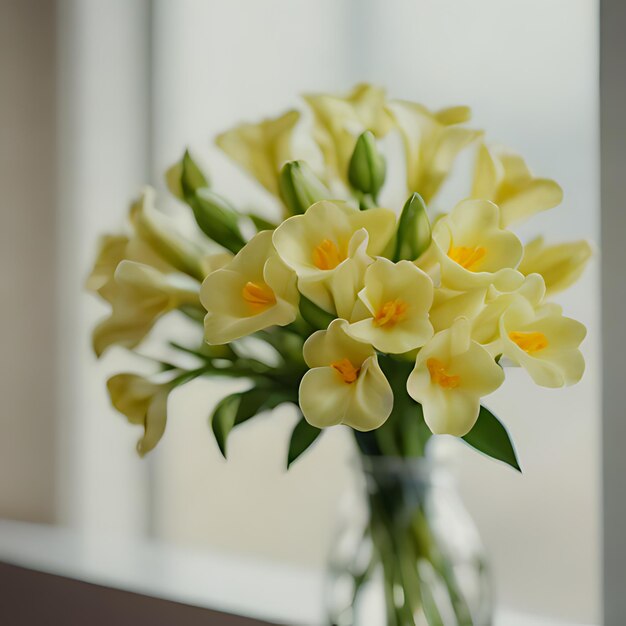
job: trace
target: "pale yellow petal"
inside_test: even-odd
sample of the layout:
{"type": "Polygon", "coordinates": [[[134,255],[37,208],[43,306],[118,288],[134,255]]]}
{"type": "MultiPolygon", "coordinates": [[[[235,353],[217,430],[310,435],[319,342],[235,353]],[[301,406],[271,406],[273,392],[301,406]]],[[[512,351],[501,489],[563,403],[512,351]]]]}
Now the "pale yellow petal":
{"type": "Polygon", "coordinates": [[[169,389],[162,388],[154,396],[146,414],[145,429],[144,436],[137,442],[137,451],[141,457],[154,449],[162,437],[165,431],[167,419],[167,404],[169,389]]]}
{"type": "Polygon", "coordinates": [[[380,351],[388,353],[403,353],[421,346],[433,335],[433,327],[427,315],[433,300],[433,286],[431,278],[409,261],[392,262],[384,258],[379,258],[366,269],[364,280],[364,287],[359,294],[359,298],[371,313],[369,317],[353,323],[348,327],[348,332],[358,340],[371,343],[380,351]]]}
{"type": "Polygon", "coordinates": [[[519,267],[520,271],[525,274],[539,273],[544,279],[548,293],[552,294],[567,288],[579,279],[592,255],[592,249],[589,243],[583,240],[553,245],[545,245],[542,238],[537,238],[525,246],[524,255],[519,267]]]}
{"type": "Polygon", "coordinates": [[[407,391],[411,397],[422,404],[426,422],[434,433],[462,436],[470,430],[477,419],[481,397],[492,392],[501,385],[505,376],[488,351],[470,338],[471,327],[468,319],[458,318],[451,328],[437,333],[418,353],[415,366],[407,381],[407,391]]]}
{"type": "Polygon", "coordinates": [[[359,341],[371,343],[380,352],[391,354],[401,354],[422,346],[433,334],[433,326],[427,318],[410,318],[392,328],[388,328],[376,326],[371,318],[356,322],[351,324],[349,330],[350,335],[359,341]]]}
{"type": "Polygon", "coordinates": [[[376,356],[371,356],[363,362],[359,376],[355,383],[351,399],[342,422],[358,431],[369,431],[380,427],[388,418],[392,411],[394,399],[391,387],[379,365],[376,356]]]}
{"type": "Polygon", "coordinates": [[[325,428],[342,423],[351,400],[352,392],[351,386],[343,382],[336,371],[330,367],[316,367],[306,372],[301,381],[299,391],[299,405],[306,420],[313,426],[320,428],[325,428]]]}
{"type": "Polygon", "coordinates": [[[143,424],[147,410],[152,398],[158,389],[158,385],[153,383],[141,376],[134,374],[122,373],[111,377],[107,382],[107,387],[112,405],[121,413],[126,416],[131,423],[136,424],[143,424]]]}
{"type": "Polygon", "coordinates": [[[106,287],[113,279],[114,273],[117,266],[125,257],[126,249],[129,240],[127,236],[123,235],[105,235],[99,240],[97,257],[91,272],[86,282],[86,288],[91,291],[98,292],[104,297],[106,296],[106,287]]]}
{"type": "Polygon", "coordinates": [[[563,198],[563,192],[561,188],[555,181],[548,179],[534,179],[518,191],[518,193],[508,199],[500,201],[501,215],[502,225],[506,227],[513,223],[519,222],[539,212],[550,209],[560,204],[563,198]]]}
{"type": "Polygon", "coordinates": [[[206,256],[206,249],[179,233],[175,220],[161,212],[155,207],[156,193],[151,187],[146,187],[140,199],[131,206],[130,217],[136,236],[150,247],[153,252],[177,270],[199,280],[204,278],[201,260],[206,256]]]}
{"type": "Polygon", "coordinates": [[[360,367],[365,360],[376,353],[370,345],[356,340],[349,336],[346,331],[347,327],[345,320],[333,320],[326,331],[317,331],[310,336],[305,343],[303,349],[304,360],[309,367],[329,366],[334,362],[346,358],[356,367],[360,367]]]}
{"type": "Polygon", "coordinates": [[[434,301],[429,313],[431,322],[436,332],[449,328],[458,317],[465,317],[469,319],[475,318],[481,311],[485,301],[486,289],[482,288],[472,289],[466,292],[459,292],[443,288],[437,288],[434,293],[434,301]]]}
{"type": "Polygon", "coordinates": [[[129,422],[144,426],[144,434],[137,444],[137,451],[142,456],[154,449],[164,434],[167,418],[167,404],[170,386],[166,384],[155,384],[139,375],[122,373],[114,376],[107,381],[107,386],[113,406],[128,418],[129,422]]]}
{"type": "Polygon", "coordinates": [[[584,360],[578,348],[587,333],[584,325],[572,319],[564,317],[557,311],[548,310],[538,314],[528,302],[515,302],[502,316],[500,322],[500,331],[504,355],[525,368],[536,383],[545,387],[559,387],[573,384],[579,381],[584,371],[584,360]],[[517,344],[512,333],[537,333],[544,344],[539,349],[525,350],[523,344],[517,344]]]}
{"type": "Polygon", "coordinates": [[[294,129],[300,117],[298,111],[292,110],[277,118],[265,120],[257,124],[243,124],[220,135],[216,138],[216,143],[224,152],[252,175],[262,185],[269,191],[275,195],[279,195],[278,180],[281,167],[287,161],[295,158],[291,142],[294,129]]]}
{"type": "Polygon", "coordinates": [[[478,151],[471,196],[477,198],[492,200],[496,197],[500,174],[501,164],[495,160],[485,144],[481,144],[478,151]]]}
{"type": "Polygon", "coordinates": [[[446,434],[461,437],[467,434],[477,421],[480,409],[480,398],[475,394],[439,389],[432,389],[423,403],[424,420],[434,434],[446,434]]]}
{"type": "Polygon", "coordinates": [[[407,170],[407,183],[410,191],[417,191],[428,203],[437,192],[451,170],[460,151],[480,136],[482,132],[460,126],[458,122],[465,121],[470,116],[468,107],[456,107],[433,113],[421,104],[403,101],[394,101],[389,107],[399,126],[404,144],[407,170]]]}
{"type": "Polygon", "coordinates": [[[200,291],[200,301],[207,311],[205,318],[205,338],[208,343],[216,345],[227,343],[236,339],[275,325],[284,326],[294,321],[297,315],[298,294],[295,275],[277,256],[273,247],[271,231],[262,231],[253,237],[235,257],[221,269],[214,271],[205,278],[200,291]],[[246,295],[251,287],[261,292],[262,302],[250,301],[246,295]]]}
{"type": "Polygon", "coordinates": [[[315,123],[314,136],[323,154],[328,169],[336,176],[345,181],[347,177],[348,165],[358,137],[364,130],[369,130],[377,137],[383,137],[394,125],[394,120],[387,110],[385,93],[383,89],[366,84],[359,84],[346,97],[328,94],[306,94],[304,99],[313,111],[315,123]]]}
{"type": "Polygon", "coordinates": [[[521,221],[537,213],[557,206],[562,201],[563,191],[555,181],[545,178],[534,178],[522,157],[512,152],[482,144],[479,150],[476,163],[472,188],[472,197],[492,200],[501,208],[501,225],[505,227],[515,222],[521,221]]]}
{"type": "Polygon", "coordinates": [[[521,284],[523,278],[515,269],[522,258],[523,248],[518,238],[510,231],[500,228],[499,208],[488,200],[465,200],[458,204],[449,215],[442,217],[435,225],[433,231],[433,239],[435,250],[441,269],[442,286],[461,291],[497,284],[499,289],[512,289],[516,283],[521,284]],[[465,265],[454,256],[460,249],[467,257],[465,265]]]}

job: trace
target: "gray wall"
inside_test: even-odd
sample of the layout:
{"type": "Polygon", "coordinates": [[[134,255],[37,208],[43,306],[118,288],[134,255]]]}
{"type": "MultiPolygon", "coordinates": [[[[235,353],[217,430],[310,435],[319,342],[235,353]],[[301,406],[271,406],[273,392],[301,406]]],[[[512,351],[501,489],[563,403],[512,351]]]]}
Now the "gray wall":
{"type": "Polygon", "coordinates": [[[1,0],[0,5],[0,516],[37,521],[50,521],[54,514],[55,399],[54,334],[56,305],[54,300],[55,260],[55,36],[56,3],[51,0],[1,0]]]}
{"type": "Polygon", "coordinates": [[[604,605],[604,623],[608,626],[620,626],[626,623],[626,471],[626,395],[623,390],[626,380],[626,281],[625,277],[626,203],[625,183],[626,171],[626,39],[624,35],[626,24],[626,4],[621,0],[604,0],[601,4],[601,126],[602,190],[602,268],[603,386],[603,416],[604,570],[603,583],[604,605]]]}

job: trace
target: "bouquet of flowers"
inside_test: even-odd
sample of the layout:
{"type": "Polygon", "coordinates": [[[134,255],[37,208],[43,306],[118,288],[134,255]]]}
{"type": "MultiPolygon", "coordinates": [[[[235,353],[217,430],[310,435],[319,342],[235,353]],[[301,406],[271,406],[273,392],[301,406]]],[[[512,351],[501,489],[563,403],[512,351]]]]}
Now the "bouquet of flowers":
{"type": "MultiPolygon", "coordinates": [[[[155,208],[155,191],[147,188],[130,209],[127,232],[104,237],[87,286],[111,305],[111,314],[94,329],[93,344],[98,357],[114,344],[136,351],[159,319],[177,312],[199,324],[198,344],[188,345],[173,337],[167,349],[195,358],[194,367],[181,366],[176,359],[156,359],[153,378],[125,372],[109,378],[108,389],[113,405],[144,432],[136,447],[141,456],[155,448],[166,428],[168,393],[198,377],[235,377],[249,380],[249,389],[223,397],[212,412],[211,426],[221,452],[226,456],[228,433],[251,418],[286,402],[295,405],[302,416],[291,435],[287,464],[293,463],[329,427],[343,423],[352,429],[362,457],[421,458],[432,434],[454,434],[481,452],[519,469],[516,453],[504,426],[481,402],[505,382],[505,364],[522,366],[539,386],[559,387],[579,381],[585,366],[579,347],[585,335],[584,325],[563,315],[561,307],[547,298],[579,278],[592,251],[585,241],[547,245],[541,237],[524,245],[509,227],[562,202],[562,190],[556,182],[533,175],[520,155],[486,144],[483,132],[466,126],[471,111],[461,105],[433,112],[418,103],[388,99],[383,89],[360,84],[347,95],[305,95],[306,108],[255,124],[244,124],[217,136],[217,145],[276,199],[274,216],[237,208],[217,193],[206,172],[187,152],[166,174],[168,190],[194,215],[196,236],[183,235],[172,218],[155,208]],[[438,206],[437,195],[449,177],[458,155],[467,148],[476,154],[472,183],[456,206],[438,206]],[[392,190],[407,200],[389,208],[381,206],[392,190]],[[401,164],[391,174],[392,156],[401,164]]],[[[433,609],[421,586],[420,594],[406,594],[402,602],[414,616],[419,606],[433,625],[433,609]]],[[[396,599],[387,615],[388,623],[404,624],[396,599]]],[[[459,624],[467,613],[457,601],[453,608],[459,624]]],[[[425,555],[423,531],[413,550],[425,555]]],[[[445,582],[452,598],[454,585],[445,582]]]]}

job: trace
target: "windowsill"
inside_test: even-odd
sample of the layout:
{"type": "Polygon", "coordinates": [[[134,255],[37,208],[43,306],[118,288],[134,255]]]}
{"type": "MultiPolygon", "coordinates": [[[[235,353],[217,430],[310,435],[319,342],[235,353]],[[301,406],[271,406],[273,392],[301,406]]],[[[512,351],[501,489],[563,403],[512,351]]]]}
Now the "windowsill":
{"type": "MultiPolygon", "coordinates": [[[[0,561],[48,573],[164,599],[270,621],[311,626],[322,624],[323,573],[255,559],[210,551],[176,547],[157,542],[89,535],[59,527],[0,520],[0,561]]],[[[582,626],[500,610],[496,619],[496,626],[582,626]]]]}

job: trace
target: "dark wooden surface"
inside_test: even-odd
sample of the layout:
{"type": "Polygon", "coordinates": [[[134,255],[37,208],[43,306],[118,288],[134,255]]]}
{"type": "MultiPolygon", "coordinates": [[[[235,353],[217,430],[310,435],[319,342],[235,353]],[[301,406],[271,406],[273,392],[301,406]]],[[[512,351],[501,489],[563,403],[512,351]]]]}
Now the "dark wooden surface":
{"type": "Polygon", "coordinates": [[[0,625],[5,626],[152,626],[269,626],[266,622],[239,617],[119,590],[34,571],[11,565],[0,563],[0,625]]]}

